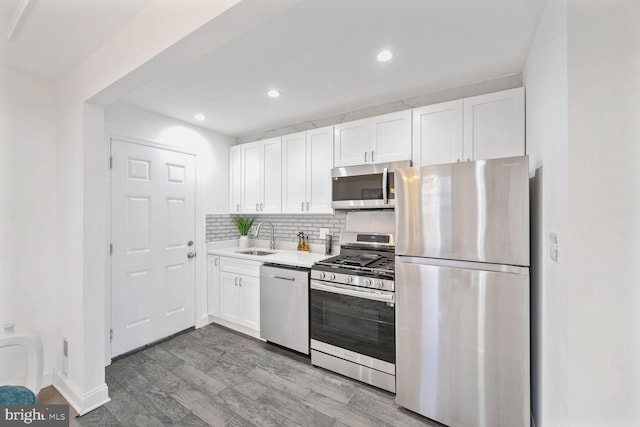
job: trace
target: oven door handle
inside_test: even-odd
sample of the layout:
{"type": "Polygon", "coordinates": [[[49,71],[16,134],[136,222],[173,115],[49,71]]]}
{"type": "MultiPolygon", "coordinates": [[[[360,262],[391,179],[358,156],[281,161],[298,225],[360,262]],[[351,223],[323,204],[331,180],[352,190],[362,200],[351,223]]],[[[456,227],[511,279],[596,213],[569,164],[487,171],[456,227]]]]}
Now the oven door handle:
{"type": "Polygon", "coordinates": [[[395,299],[395,295],[392,293],[384,293],[376,291],[362,291],[349,289],[332,285],[327,285],[314,281],[312,281],[310,286],[312,290],[317,290],[329,292],[337,294],[362,298],[376,301],[393,303],[395,299]]]}

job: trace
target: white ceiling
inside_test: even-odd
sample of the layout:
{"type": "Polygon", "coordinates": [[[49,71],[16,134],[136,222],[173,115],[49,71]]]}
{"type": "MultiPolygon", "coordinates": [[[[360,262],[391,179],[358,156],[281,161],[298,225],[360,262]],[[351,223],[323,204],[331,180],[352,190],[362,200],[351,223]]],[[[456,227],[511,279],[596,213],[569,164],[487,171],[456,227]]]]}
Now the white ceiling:
{"type": "Polygon", "coordinates": [[[289,9],[254,29],[192,62],[183,64],[169,76],[149,83],[124,97],[126,103],[239,137],[274,128],[393,101],[405,97],[521,72],[532,39],[546,0],[308,0],[289,9]],[[391,50],[395,56],[389,63],[378,63],[374,57],[382,47],[391,50]],[[283,93],[279,99],[270,99],[265,93],[274,86],[283,93]],[[203,113],[207,120],[199,123],[193,119],[195,113],[203,113]]]}
{"type": "Polygon", "coordinates": [[[47,81],[55,81],[78,65],[123,27],[153,0],[0,0],[0,65],[4,67],[34,76],[47,81]],[[7,39],[7,31],[18,8],[21,3],[28,4],[12,39],[7,39]]]}
{"type": "MultiPolygon", "coordinates": [[[[182,63],[122,98],[123,102],[237,137],[327,116],[506,75],[520,73],[546,0],[304,0],[249,31],[193,60],[182,63]],[[395,57],[388,63],[378,63],[374,56],[383,48],[391,50],[395,57]],[[265,94],[269,88],[278,88],[283,96],[272,100],[265,94]],[[193,117],[198,112],[208,117],[204,122],[197,122],[193,117]]],[[[0,38],[0,65],[50,81],[55,81],[79,64],[132,19],[153,0],[0,0],[0,29],[6,30],[20,1],[27,1],[29,6],[13,39],[0,38]]],[[[215,19],[232,19],[229,13],[215,19]]]]}

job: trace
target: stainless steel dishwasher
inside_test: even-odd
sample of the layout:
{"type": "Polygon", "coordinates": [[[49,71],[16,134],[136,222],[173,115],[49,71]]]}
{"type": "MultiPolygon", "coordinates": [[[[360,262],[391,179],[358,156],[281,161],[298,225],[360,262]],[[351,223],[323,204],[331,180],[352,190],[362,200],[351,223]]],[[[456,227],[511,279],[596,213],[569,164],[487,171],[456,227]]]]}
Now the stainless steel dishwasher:
{"type": "Polygon", "coordinates": [[[310,269],[306,268],[265,263],[260,267],[260,334],[262,338],[268,341],[294,350],[309,355],[309,279],[310,269]]]}

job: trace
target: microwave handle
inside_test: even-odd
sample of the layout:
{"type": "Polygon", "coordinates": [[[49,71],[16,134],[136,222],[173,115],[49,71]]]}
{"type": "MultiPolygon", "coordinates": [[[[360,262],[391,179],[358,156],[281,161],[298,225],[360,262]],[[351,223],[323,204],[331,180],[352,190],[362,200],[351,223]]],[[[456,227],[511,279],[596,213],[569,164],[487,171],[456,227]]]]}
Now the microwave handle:
{"type": "Polygon", "coordinates": [[[383,170],[382,181],[383,201],[383,202],[386,206],[388,203],[388,168],[384,168],[383,170]]]}

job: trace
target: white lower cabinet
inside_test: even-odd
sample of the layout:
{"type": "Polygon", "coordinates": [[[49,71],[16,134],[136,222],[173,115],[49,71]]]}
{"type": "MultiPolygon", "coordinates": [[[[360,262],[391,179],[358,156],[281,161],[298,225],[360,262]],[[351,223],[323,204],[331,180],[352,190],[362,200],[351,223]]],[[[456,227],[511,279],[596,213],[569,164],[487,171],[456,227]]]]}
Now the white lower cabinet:
{"type": "Polygon", "coordinates": [[[207,296],[208,294],[207,303],[208,301],[207,310],[209,315],[219,317],[220,315],[220,257],[218,256],[208,255],[207,285],[207,296]]]}
{"type": "Polygon", "coordinates": [[[260,297],[259,268],[261,263],[228,257],[218,257],[210,256],[209,301],[209,314],[225,321],[224,325],[232,328],[236,325],[242,328],[237,329],[243,332],[242,327],[259,333],[260,329],[260,297]],[[218,274],[215,278],[215,261],[211,262],[212,257],[219,259],[217,267],[218,274]],[[214,307],[217,300],[218,308],[214,307]]]}

